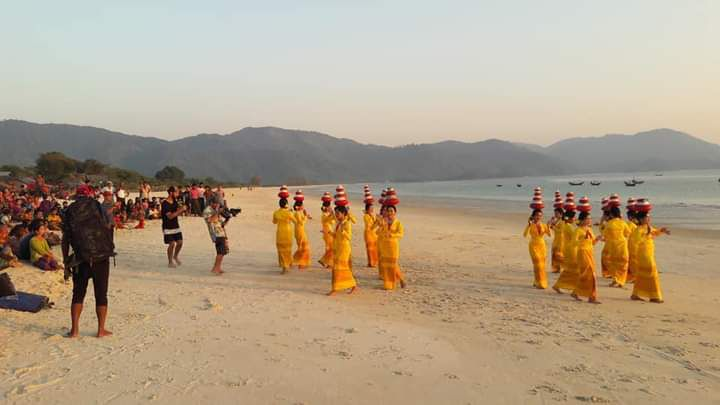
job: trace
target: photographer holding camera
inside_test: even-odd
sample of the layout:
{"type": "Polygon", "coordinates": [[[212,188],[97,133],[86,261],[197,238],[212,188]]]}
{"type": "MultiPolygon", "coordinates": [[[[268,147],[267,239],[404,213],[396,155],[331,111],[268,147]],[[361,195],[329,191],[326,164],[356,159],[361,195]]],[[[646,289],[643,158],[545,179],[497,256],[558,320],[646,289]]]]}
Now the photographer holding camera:
{"type": "Polygon", "coordinates": [[[239,210],[231,210],[231,212],[226,211],[226,209],[221,207],[220,201],[215,196],[209,200],[209,203],[203,212],[203,216],[207,224],[209,233],[212,240],[215,245],[216,253],[216,257],[214,265],[211,272],[219,275],[223,273],[222,267],[222,261],[225,255],[229,254],[229,249],[227,235],[225,230],[225,226],[232,217],[236,215],[239,210]]]}

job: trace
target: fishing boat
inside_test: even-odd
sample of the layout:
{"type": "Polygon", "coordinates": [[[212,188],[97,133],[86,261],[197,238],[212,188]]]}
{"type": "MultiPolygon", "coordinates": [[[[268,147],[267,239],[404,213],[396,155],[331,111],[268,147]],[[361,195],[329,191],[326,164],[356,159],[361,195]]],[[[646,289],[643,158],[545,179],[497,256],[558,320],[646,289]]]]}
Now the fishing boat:
{"type": "Polygon", "coordinates": [[[518,184],[516,185],[518,188],[522,187],[522,184],[518,184]]]}
{"type": "Polygon", "coordinates": [[[592,186],[598,186],[602,183],[599,181],[591,181],[590,184],[592,186]]]}
{"type": "Polygon", "coordinates": [[[571,182],[568,182],[570,186],[580,186],[584,185],[585,182],[583,181],[575,182],[569,181],[571,182]]]}
{"type": "Polygon", "coordinates": [[[503,185],[501,184],[497,184],[496,187],[503,187],[503,185]]]}
{"type": "Polygon", "coordinates": [[[634,177],[633,179],[628,181],[624,181],[625,185],[628,186],[632,187],[633,186],[644,184],[645,181],[643,180],[636,180],[634,177]]]}
{"type": "Polygon", "coordinates": [[[625,181],[624,180],[625,186],[630,187],[634,187],[638,184],[632,181],[625,181]]]}

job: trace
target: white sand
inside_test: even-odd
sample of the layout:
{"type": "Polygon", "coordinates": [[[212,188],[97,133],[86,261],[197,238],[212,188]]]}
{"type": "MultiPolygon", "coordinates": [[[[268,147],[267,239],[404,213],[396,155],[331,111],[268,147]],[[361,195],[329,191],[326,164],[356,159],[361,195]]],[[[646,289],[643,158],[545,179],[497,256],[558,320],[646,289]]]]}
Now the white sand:
{"type": "MultiPolygon", "coordinates": [[[[232,192],[231,205],[241,206],[245,212],[228,226],[232,250],[225,263],[226,274],[218,278],[208,273],[215,253],[201,218],[182,218],[185,243],[182,268],[168,270],[158,222],[148,222],[148,229],[122,231],[117,235],[118,266],[111,269],[109,326],[115,336],[96,339],[93,293],[89,288],[80,339],[70,340],[60,337],[68,330],[71,284],[63,284],[61,274],[45,274],[27,267],[8,271],[20,290],[51,295],[57,307],[34,314],[0,311],[0,398],[6,403],[134,403],[153,400],[162,403],[502,403],[607,402],[640,404],[663,403],[720,403],[720,343],[719,286],[720,240],[717,233],[680,231],[656,243],[666,304],[630,302],[630,290],[609,289],[601,279],[600,306],[574,302],[569,296],[531,289],[532,273],[526,245],[520,235],[526,217],[477,211],[467,216],[456,210],[404,204],[399,212],[406,229],[401,260],[410,288],[391,292],[381,291],[376,270],[363,268],[362,225],[355,226],[355,272],[361,288],[355,295],[323,296],[330,289],[330,273],[318,267],[281,276],[277,268],[271,212],[276,207],[275,190],[232,192]]],[[[307,224],[315,260],[323,254],[319,218],[307,224]]],[[[318,196],[309,195],[307,204],[318,214],[318,196]]]]}

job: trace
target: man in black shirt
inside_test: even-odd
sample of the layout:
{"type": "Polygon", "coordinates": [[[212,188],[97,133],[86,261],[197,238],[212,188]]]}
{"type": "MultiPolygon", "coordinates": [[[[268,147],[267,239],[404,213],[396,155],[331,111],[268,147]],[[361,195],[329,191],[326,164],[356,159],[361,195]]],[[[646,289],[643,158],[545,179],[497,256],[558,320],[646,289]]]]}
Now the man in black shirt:
{"type": "Polygon", "coordinates": [[[166,200],[162,202],[161,207],[162,228],[164,237],[164,241],[168,246],[167,251],[168,267],[173,268],[181,264],[178,256],[182,247],[183,239],[179,224],[178,217],[186,210],[186,206],[178,203],[177,198],[179,193],[173,185],[168,190],[168,196],[166,200]]]}

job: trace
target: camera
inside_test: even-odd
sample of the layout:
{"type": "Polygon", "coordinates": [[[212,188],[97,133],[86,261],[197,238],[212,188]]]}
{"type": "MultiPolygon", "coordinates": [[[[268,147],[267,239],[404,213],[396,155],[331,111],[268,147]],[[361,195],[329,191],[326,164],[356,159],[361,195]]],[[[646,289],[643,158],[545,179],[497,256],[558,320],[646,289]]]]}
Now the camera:
{"type": "Polygon", "coordinates": [[[236,216],[241,213],[242,210],[239,208],[228,208],[226,209],[222,209],[219,214],[226,220],[228,220],[236,216]]]}

